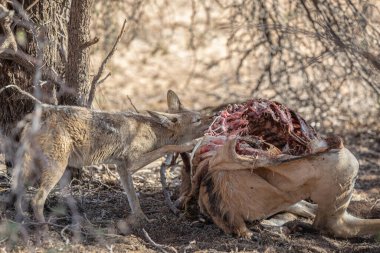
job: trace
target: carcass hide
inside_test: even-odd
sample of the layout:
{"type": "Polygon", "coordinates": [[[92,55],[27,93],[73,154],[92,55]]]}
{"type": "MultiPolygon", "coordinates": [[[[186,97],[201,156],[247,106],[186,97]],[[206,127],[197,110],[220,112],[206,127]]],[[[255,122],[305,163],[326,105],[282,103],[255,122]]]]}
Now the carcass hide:
{"type": "Polygon", "coordinates": [[[350,237],[380,232],[380,219],[365,220],[354,217],[346,212],[351,196],[359,165],[356,159],[349,150],[344,147],[341,139],[336,136],[322,137],[296,113],[280,103],[260,99],[249,101],[240,105],[232,105],[217,115],[200,143],[193,151],[192,166],[190,173],[183,173],[184,181],[179,202],[185,207],[193,197],[197,200],[200,211],[211,218],[223,231],[247,238],[251,237],[252,233],[246,226],[245,221],[259,220],[285,210],[303,199],[309,198],[318,205],[313,227],[339,237],[350,237]]]}

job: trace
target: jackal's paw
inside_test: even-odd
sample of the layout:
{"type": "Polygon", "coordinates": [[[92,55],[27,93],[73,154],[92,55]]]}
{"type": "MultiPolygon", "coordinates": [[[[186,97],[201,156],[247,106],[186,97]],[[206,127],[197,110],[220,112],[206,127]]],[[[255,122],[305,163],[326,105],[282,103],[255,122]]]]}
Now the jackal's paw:
{"type": "MultiPolygon", "coordinates": [[[[38,233],[35,233],[34,237],[32,239],[33,242],[38,246],[48,245],[52,241],[51,234],[49,234],[49,228],[47,224],[42,224],[44,225],[37,225],[36,229],[38,230],[38,233]]],[[[30,227],[29,229],[31,229],[30,227]]]]}
{"type": "Polygon", "coordinates": [[[126,220],[121,220],[117,223],[117,227],[121,234],[128,234],[139,231],[148,223],[155,221],[155,219],[148,219],[145,214],[141,212],[142,213],[133,213],[128,216],[126,220]]]}

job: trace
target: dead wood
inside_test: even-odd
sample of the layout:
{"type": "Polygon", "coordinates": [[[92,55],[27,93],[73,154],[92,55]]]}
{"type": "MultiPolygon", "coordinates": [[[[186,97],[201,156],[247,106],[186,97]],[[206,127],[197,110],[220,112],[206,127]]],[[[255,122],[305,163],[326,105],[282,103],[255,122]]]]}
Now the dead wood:
{"type": "Polygon", "coordinates": [[[31,94],[23,90],[19,87],[15,85],[8,85],[0,89],[0,94],[7,89],[8,89],[12,88],[17,90],[17,91],[31,99],[36,103],[40,104],[44,104],[43,103],[31,94]]]}
{"type": "Polygon", "coordinates": [[[142,231],[147,241],[153,246],[161,251],[165,253],[169,253],[167,252],[170,251],[176,253],[177,253],[177,250],[173,247],[168,246],[159,244],[153,241],[149,235],[144,228],[142,231]]]}
{"type": "MultiPolygon", "coordinates": [[[[99,68],[97,73],[94,77],[91,83],[91,86],[89,94],[89,98],[87,103],[87,107],[91,107],[95,94],[97,88],[101,82],[99,80],[102,75],[109,60],[110,60],[117,48],[117,46],[123,35],[126,27],[127,20],[124,20],[122,27],[118,36],[117,37],[115,42],[113,46],[108,54],[102,62],[99,68]]],[[[107,76],[102,80],[104,81],[107,76]]]]}
{"type": "Polygon", "coordinates": [[[160,167],[160,180],[165,200],[165,202],[169,208],[173,213],[177,215],[179,211],[175,206],[171,199],[171,195],[168,185],[167,187],[166,176],[166,170],[175,163],[176,159],[178,155],[176,154],[170,153],[165,156],[165,160],[162,163],[160,167]]]}

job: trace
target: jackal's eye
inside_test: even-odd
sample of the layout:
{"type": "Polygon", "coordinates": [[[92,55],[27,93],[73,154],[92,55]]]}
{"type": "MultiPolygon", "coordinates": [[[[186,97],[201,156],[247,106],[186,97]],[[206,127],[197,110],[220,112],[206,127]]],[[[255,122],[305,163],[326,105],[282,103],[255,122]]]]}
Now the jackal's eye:
{"type": "Polygon", "coordinates": [[[195,118],[197,119],[193,119],[192,122],[193,123],[199,123],[201,120],[201,118],[195,118]]]}

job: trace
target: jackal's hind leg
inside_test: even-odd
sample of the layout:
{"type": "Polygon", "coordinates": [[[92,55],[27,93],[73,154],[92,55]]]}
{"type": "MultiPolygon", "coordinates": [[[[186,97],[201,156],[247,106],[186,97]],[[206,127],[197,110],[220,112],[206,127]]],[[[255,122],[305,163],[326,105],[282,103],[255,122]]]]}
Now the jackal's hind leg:
{"type": "Polygon", "coordinates": [[[21,166],[16,166],[12,172],[12,180],[11,191],[10,195],[8,199],[9,204],[14,204],[16,212],[16,220],[20,222],[26,220],[27,216],[24,211],[24,202],[26,205],[25,195],[26,187],[30,185],[34,185],[38,177],[35,173],[36,168],[32,166],[32,161],[30,156],[26,155],[23,160],[21,166]]]}
{"type": "MultiPolygon", "coordinates": [[[[39,188],[31,203],[33,210],[35,219],[41,223],[45,223],[45,219],[43,211],[46,200],[48,195],[64,174],[66,163],[51,162],[50,165],[42,169],[42,173],[40,181],[41,181],[39,188]]],[[[43,232],[45,232],[48,230],[47,224],[42,224],[43,232]]]]}

